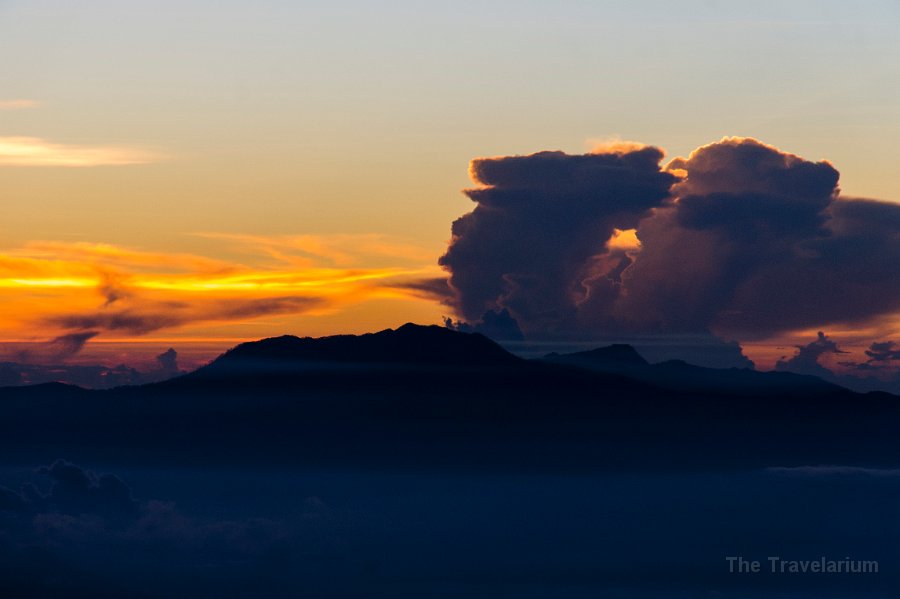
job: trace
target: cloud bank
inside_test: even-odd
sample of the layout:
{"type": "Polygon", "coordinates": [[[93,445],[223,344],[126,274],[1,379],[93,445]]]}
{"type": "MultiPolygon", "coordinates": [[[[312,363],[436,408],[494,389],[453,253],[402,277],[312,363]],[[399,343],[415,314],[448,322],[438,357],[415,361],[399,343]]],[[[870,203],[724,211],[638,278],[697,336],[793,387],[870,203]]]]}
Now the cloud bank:
{"type": "Polygon", "coordinates": [[[556,152],[473,160],[470,174],[479,187],[465,191],[477,207],[453,223],[451,243],[439,263],[449,271],[452,296],[445,300],[464,321],[477,322],[487,312],[508,312],[529,339],[588,339],[624,335],[716,336],[741,342],[836,323],[866,323],[900,312],[900,204],[839,196],[839,173],[829,162],[812,162],[750,138],[725,138],[662,166],[663,151],[650,146],[620,145],[579,156],[556,152]],[[638,244],[621,242],[636,237],[638,244]]]}

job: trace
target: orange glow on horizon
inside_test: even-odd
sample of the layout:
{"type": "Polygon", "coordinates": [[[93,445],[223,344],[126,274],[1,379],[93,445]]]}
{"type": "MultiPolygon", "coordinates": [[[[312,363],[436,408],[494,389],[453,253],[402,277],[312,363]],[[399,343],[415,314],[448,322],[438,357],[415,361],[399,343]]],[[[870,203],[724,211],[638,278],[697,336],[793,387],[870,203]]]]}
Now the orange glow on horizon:
{"type": "MultiPolygon", "coordinates": [[[[246,261],[230,262],[192,254],[168,254],[94,243],[34,242],[0,253],[0,287],[6,291],[0,297],[0,340],[4,343],[31,343],[82,332],[97,332],[90,344],[160,341],[157,331],[165,331],[164,337],[182,343],[213,343],[222,347],[239,341],[295,331],[297,319],[338,319],[344,323],[337,328],[363,331],[391,322],[401,314],[435,313],[429,319],[438,322],[440,307],[403,286],[409,281],[440,276],[442,272],[426,250],[370,235],[359,236],[361,248],[368,253],[373,244],[381,248],[381,258],[353,253],[353,236],[280,238],[244,237],[246,261]],[[311,257],[305,250],[315,246],[317,255],[311,257]],[[280,248],[274,262],[271,247],[280,248]],[[378,308],[387,301],[391,309],[378,308]],[[372,306],[360,312],[356,306],[372,306]]],[[[233,243],[235,236],[221,236],[233,243]]]]}

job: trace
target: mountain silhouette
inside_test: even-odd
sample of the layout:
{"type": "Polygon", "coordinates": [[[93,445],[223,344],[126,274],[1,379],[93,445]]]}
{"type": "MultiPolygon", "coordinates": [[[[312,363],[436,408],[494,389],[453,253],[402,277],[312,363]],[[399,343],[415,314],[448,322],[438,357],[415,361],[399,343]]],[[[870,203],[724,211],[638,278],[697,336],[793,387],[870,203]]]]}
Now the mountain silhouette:
{"type": "Polygon", "coordinates": [[[512,365],[522,361],[480,333],[461,334],[440,326],[424,326],[408,323],[398,328],[360,335],[341,335],[316,338],[300,338],[289,335],[240,344],[215,360],[202,370],[207,374],[236,368],[245,371],[249,368],[278,366],[286,368],[327,364],[358,365],[384,364],[450,367],[483,367],[512,365]]]}
{"type": "Polygon", "coordinates": [[[625,344],[615,344],[608,346],[602,347],[587,351],[566,354],[552,353],[541,358],[545,361],[564,364],[568,364],[603,371],[618,371],[635,367],[643,367],[649,364],[632,345],[625,344]]]}
{"type": "Polygon", "coordinates": [[[613,373],[668,389],[687,391],[715,391],[740,395],[768,392],[805,391],[810,392],[838,390],[839,386],[816,377],[788,372],[762,372],[747,368],[736,368],[720,369],[696,366],[680,360],[671,360],[651,365],[635,348],[626,344],[615,344],[592,350],[567,354],[551,353],[540,359],[545,362],[568,365],[603,373],[613,373]]]}
{"type": "Polygon", "coordinates": [[[0,389],[0,452],[51,460],[63,454],[87,461],[101,456],[129,461],[212,464],[333,463],[356,466],[435,468],[487,468],[501,465],[523,469],[739,468],[814,463],[845,464],[900,464],[900,446],[894,433],[900,421],[897,397],[882,393],[858,394],[809,376],[700,368],[676,361],[650,365],[629,346],[614,346],[571,355],[552,355],[543,360],[522,360],[481,335],[409,324],[396,329],[358,336],[346,335],[315,339],[286,336],[238,345],[201,370],[159,383],[92,392],[60,384],[0,389]]]}

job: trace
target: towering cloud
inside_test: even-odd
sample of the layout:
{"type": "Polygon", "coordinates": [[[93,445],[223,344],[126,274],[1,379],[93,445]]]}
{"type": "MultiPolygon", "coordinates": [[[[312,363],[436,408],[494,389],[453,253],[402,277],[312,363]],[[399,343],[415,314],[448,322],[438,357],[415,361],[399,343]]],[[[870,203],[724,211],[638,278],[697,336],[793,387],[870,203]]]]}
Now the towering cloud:
{"type": "Polygon", "coordinates": [[[169,349],[155,357],[160,367],[160,370],[164,373],[173,375],[178,373],[179,371],[177,360],[177,351],[173,348],[169,348],[169,349]]]}
{"type": "Polygon", "coordinates": [[[829,354],[837,354],[846,353],[841,350],[836,342],[820,331],[817,335],[817,339],[809,344],[798,346],[795,355],[790,358],[783,358],[776,363],[776,370],[789,371],[829,378],[834,374],[819,362],[820,357],[829,354]]]}
{"type": "Polygon", "coordinates": [[[690,330],[710,328],[740,337],[816,323],[805,316],[812,309],[808,297],[816,280],[803,280],[822,259],[820,245],[831,236],[826,210],[836,201],[838,173],[829,163],[812,163],[751,139],[731,138],[695,150],[687,159],[674,159],[668,168],[686,177],[673,187],[676,200],[641,223],[636,232],[643,246],[634,263],[623,276],[629,293],[619,301],[621,311],[636,322],[669,330],[690,330]]]}
{"type": "Polygon", "coordinates": [[[632,268],[624,275],[629,292],[625,307],[632,316],[651,315],[668,327],[706,327],[743,340],[828,323],[861,321],[900,310],[900,205],[868,200],[847,200],[838,198],[838,173],[830,164],[809,162],[753,140],[732,138],[698,149],[687,159],[674,160],[670,167],[682,169],[687,178],[675,186],[676,202],[643,222],[637,231],[643,247],[632,268]]]}
{"type": "Polygon", "coordinates": [[[480,318],[488,310],[508,308],[527,333],[560,331],[577,323],[577,306],[590,291],[585,282],[590,280],[608,252],[605,245],[616,229],[633,229],[652,207],[662,204],[677,177],[660,169],[663,152],[655,147],[629,147],[573,157],[561,152],[543,152],[527,156],[475,159],[470,166],[472,179],[481,186],[465,192],[478,206],[452,224],[453,242],[439,262],[451,271],[450,285],[456,290],[459,314],[469,320],[480,318]]]}
{"type": "Polygon", "coordinates": [[[652,147],[615,148],[577,157],[552,151],[521,157],[478,159],[471,164],[472,177],[481,187],[465,192],[478,206],[453,224],[451,244],[441,262],[450,272],[458,315],[473,322],[487,311],[508,311],[528,337],[592,338],[626,335],[708,336],[712,333],[731,340],[748,340],[813,326],[867,321],[900,311],[900,204],[839,197],[837,170],[828,162],[812,162],[749,138],[726,138],[659,167],[662,151],[652,147]],[[622,243],[631,236],[619,232],[634,230],[639,244],[622,243]]]}

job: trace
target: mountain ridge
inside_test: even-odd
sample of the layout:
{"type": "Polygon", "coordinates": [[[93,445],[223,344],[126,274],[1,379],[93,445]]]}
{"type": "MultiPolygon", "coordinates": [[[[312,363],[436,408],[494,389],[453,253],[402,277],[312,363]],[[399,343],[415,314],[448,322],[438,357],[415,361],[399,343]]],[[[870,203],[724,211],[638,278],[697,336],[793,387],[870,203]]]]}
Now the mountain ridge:
{"type": "Polygon", "coordinates": [[[467,366],[506,365],[521,363],[521,359],[508,352],[495,342],[478,333],[460,333],[435,325],[419,325],[407,323],[397,328],[359,335],[337,335],[314,338],[285,335],[239,344],[218,357],[206,367],[220,368],[234,363],[272,360],[288,363],[388,364],[467,366]]]}
{"type": "Polygon", "coordinates": [[[58,385],[0,389],[0,454],[53,460],[61,454],[92,459],[112,453],[134,460],[209,463],[292,463],[431,467],[496,467],[574,469],[758,467],[812,463],[859,464],[899,464],[900,448],[894,434],[900,418],[900,402],[891,394],[860,394],[813,379],[784,379],[783,374],[705,369],[676,362],[643,366],[629,348],[615,348],[595,355],[628,358],[636,370],[627,375],[516,357],[481,335],[410,325],[367,335],[309,339],[286,336],[239,345],[205,369],[160,383],[93,391],[58,385]]]}

